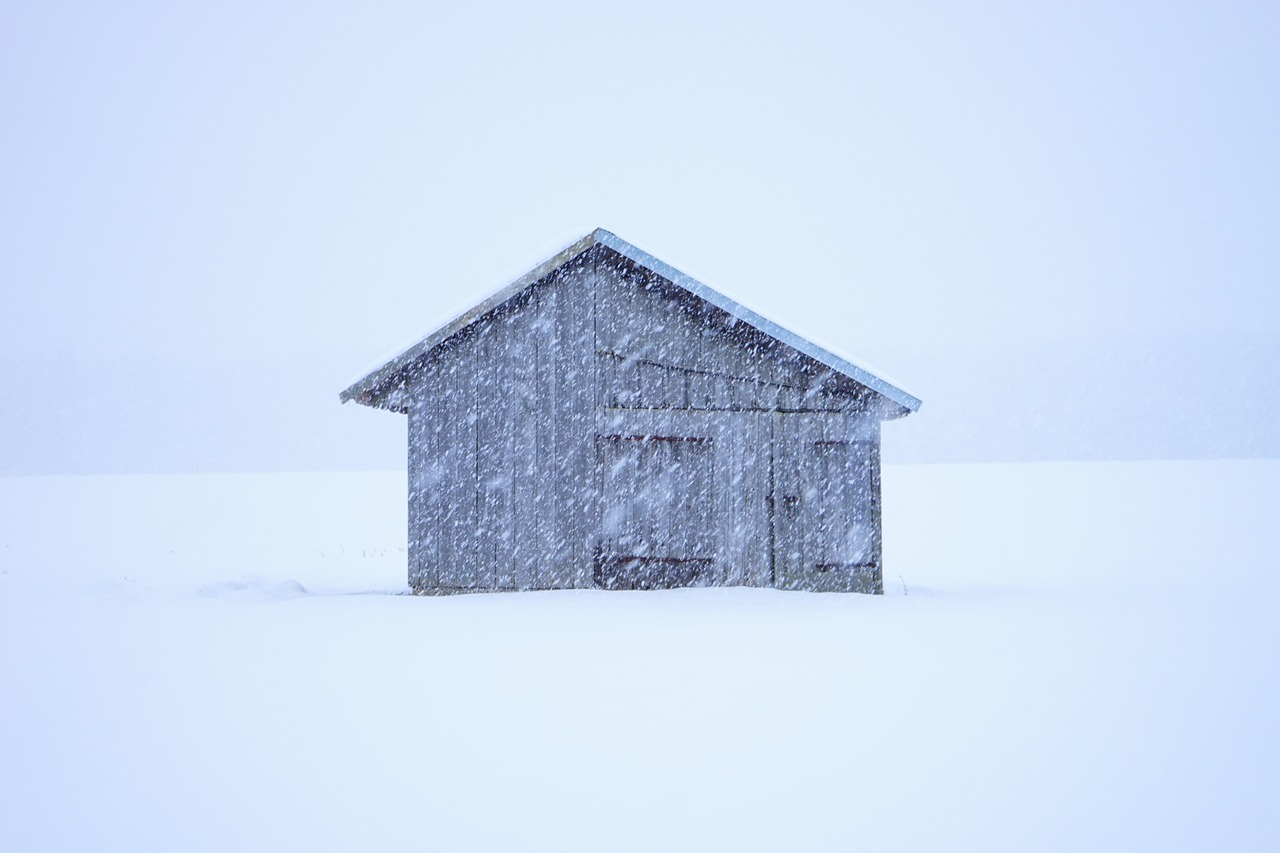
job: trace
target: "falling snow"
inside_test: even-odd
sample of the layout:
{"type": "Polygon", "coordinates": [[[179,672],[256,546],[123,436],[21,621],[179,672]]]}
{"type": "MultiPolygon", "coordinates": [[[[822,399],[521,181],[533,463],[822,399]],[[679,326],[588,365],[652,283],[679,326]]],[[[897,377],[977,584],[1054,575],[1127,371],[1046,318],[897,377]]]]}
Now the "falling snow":
{"type": "Polygon", "coordinates": [[[879,377],[767,321],[607,232],[596,230],[351,386],[341,397],[408,415],[409,583],[419,593],[566,588],[658,588],[737,585],[830,591],[881,592],[880,429],[883,421],[901,418],[918,408],[920,401],[879,377]]]}

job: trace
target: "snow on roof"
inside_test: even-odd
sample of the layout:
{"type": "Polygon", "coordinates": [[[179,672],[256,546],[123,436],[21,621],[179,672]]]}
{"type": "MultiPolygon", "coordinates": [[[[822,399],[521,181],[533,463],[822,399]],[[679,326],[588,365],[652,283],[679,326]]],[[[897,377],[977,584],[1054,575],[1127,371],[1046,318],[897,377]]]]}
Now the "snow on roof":
{"type": "Polygon", "coordinates": [[[376,390],[383,382],[423,355],[595,245],[603,245],[766,334],[810,357],[834,371],[874,390],[912,412],[922,405],[919,399],[864,367],[819,346],[810,340],[765,318],[719,292],[685,274],[602,228],[596,229],[394,357],[353,384],[340,394],[340,401],[345,402],[376,390]]]}

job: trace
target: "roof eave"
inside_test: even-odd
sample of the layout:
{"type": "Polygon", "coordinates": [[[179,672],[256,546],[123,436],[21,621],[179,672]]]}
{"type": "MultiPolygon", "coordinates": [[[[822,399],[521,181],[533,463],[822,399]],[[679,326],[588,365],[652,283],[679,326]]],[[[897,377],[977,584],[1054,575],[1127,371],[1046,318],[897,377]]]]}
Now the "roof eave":
{"type": "Polygon", "coordinates": [[[600,244],[665,278],[696,296],[845,376],[873,390],[901,408],[902,412],[889,415],[885,419],[901,417],[920,409],[921,400],[870,372],[828,351],[797,334],[771,321],[602,228],[597,228],[390,360],[340,393],[341,403],[355,400],[358,404],[390,409],[382,385],[404,368],[465,328],[596,245],[600,244]]]}
{"type": "Polygon", "coordinates": [[[359,404],[385,408],[379,401],[384,395],[380,389],[381,385],[405,367],[477,320],[521,293],[532,285],[553,273],[596,244],[600,229],[596,229],[485,299],[417,343],[402,352],[340,393],[340,403],[354,400],[359,404]]]}
{"type": "Polygon", "coordinates": [[[921,400],[864,369],[828,351],[797,334],[762,316],[611,233],[597,228],[593,234],[598,242],[678,285],[698,297],[714,305],[737,319],[750,325],[832,369],[872,389],[911,412],[919,409],[921,400]]]}

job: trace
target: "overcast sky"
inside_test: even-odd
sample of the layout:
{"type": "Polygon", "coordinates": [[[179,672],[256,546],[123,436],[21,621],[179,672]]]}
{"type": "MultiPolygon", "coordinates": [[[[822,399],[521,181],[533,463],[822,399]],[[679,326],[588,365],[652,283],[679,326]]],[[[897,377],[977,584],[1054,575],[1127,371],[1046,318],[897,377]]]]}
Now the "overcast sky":
{"type": "MultiPolygon", "coordinates": [[[[1257,372],[1256,355],[1237,365],[1217,341],[1280,339],[1280,12],[1274,3],[493,4],[255,3],[4,3],[0,27],[0,355],[9,363],[200,365],[212,387],[244,381],[245,365],[317,364],[327,407],[346,382],[597,224],[784,324],[877,367],[923,397],[949,394],[949,353],[1051,351],[1067,353],[1104,341],[1206,342],[1222,361],[1215,371],[1257,372]]],[[[51,394],[43,380],[27,390],[26,407],[51,394]]],[[[108,375],[68,380],[111,385],[108,375]]]]}

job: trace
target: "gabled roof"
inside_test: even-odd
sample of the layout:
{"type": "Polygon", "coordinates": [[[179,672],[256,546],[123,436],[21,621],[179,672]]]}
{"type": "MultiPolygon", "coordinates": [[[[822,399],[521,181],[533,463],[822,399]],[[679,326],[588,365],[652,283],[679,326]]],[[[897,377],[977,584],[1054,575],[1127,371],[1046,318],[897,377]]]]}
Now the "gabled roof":
{"type": "Polygon", "coordinates": [[[387,380],[468,326],[598,244],[603,245],[753,327],[821,363],[835,372],[870,388],[912,412],[922,405],[919,399],[863,368],[824,349],[791,331],[780,326],[607,231],[598,228],[404,351],[342,392],[339,399],[344,403],[376,391],[387,380]]]}

